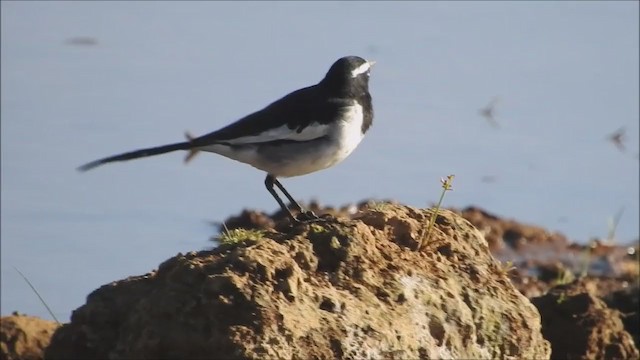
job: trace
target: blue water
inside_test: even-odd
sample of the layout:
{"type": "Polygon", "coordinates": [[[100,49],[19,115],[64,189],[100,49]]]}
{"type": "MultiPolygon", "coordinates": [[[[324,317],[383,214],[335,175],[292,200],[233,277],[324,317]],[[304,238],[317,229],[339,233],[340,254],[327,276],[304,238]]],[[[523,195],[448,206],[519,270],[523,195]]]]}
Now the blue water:
{"type": "Polygon", "coordinates": [[[373,128],[353,155],[340,165],[320,173],[282,181],[301,200],[319,199],[323,204],[340,205],[368,198],[388,198],[421,207],[434,203],[440,194],[440,177],[455,173],[454,190],[446,195],[445,206],[480,206],[493,213],[562,232],[579,243],[608,233],[607,220],[625,207],[616,235],[621,243],[637,239],[639,211],[638,110],[638,2],[605,2],[408,2],[404,3],[200,2],[2,2],[1,77],[2,222],[1,311],[3,315],[15,310],[48,318],[46,311],[12,266],[24,271],[63,322],[100,284],[147,272],[175,253],[203,249],[213,232],[207,221],[220,220],[245,208],[273,211],[277,205],[263,187],[263,174],[243,164],[205,153],[184,167],[181,153],[107,166],[85,174],[76,173],[75,167],[96,158],[138,148],[183,140],[185,129],[197,135],[214,130],[297,88],[317,82],[338,57],[354,54],[378,61],[370,80],[376,114],[373,128]],[[477,112],[497,95],[497,128],[493,128],[477,112]],[[623,125],[627,130],[626,152],[621,152],[604,138],[623,125]],[[496,181],[482,182],[487,175],[496,181]]]}

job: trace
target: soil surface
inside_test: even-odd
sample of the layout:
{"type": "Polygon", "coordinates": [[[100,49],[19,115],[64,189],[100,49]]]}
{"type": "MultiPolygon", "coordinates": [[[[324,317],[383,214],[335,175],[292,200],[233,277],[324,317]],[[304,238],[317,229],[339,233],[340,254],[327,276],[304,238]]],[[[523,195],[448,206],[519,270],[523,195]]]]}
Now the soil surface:
{"type": "MultiPolygon", "coordinates": [[[[259,238],[170,258],[152,273],[107,284],[90,295],[86,304],[74,312],[70,323],[57,330],[46,358],[162,357],[301,358],[446,358],[450,357],[525,358],[637,359],[640,336],[638,241],[621,246],[603,239],[592,239],[587,246],[575,244],[561,234],[500,217],[476,207],[444,211],[437,218],[431,240],[418,250],[430,213],[388,202],[367,201],[334,209],[313,203],[307,206],[318,214],[332,213],[339,221],[292,227],[282,211],[271,214],[247,210],[224,221],[227,228],[264,229],[259,238]]],[[[41,359],[56,324],[24,316],[2,317],[1,359],[41,359]]]]}

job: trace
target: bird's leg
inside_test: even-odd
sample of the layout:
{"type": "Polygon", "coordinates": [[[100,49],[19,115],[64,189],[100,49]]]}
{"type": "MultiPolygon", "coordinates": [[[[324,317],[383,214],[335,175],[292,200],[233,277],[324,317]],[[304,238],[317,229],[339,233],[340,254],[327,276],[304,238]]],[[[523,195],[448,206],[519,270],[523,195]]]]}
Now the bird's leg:
{"type": "Polygon", "coordinates": [[[299,221],[291,212],[281,199],[276,192],[274,188],[274,184],[277,180],[273,176],[269,175],[268,174],[265,180],[265,185],[267,189],[274,198],[278,203],[282,210],[286,212],[291,220],[293,221],[291,222],[299,222],[299,221]]]}
{"type": "Polygon", "coordinates": [[[304,212],[302,208],[291,196],[284,188],[275,177],[271,175],[267,175],[265,181],[265,185],[267,189],[274,198],[278,203],[282,210],[287,213],[292,222],[303,222],[319,218],[311,212],[304,212]],[[296,217],[293,215],[289,209],[278,195],[274,189],[274,185],[278,186],[278,187],[292,204],[297,208],[300,213],[300,216],[296,217]]]}
{"type": "Polygon", "coordinates": [[[282,192],[293,205],[297,208],[300,213],[298,220],[305,221],[310,221],[320,219],[317,215],[311,211],[305,211],[299,203],[293,199],[293,198],[279,181],[274,177],[274,183],[282,192]]]}
{"type": "Polygon", "coordinates": [[[278,182],[277,178],[273,178],[273,182],[287,198],[297,209],[301,214],[304,211],[300,204],[292,198],[292,197],[279,181],[278,182]]]}

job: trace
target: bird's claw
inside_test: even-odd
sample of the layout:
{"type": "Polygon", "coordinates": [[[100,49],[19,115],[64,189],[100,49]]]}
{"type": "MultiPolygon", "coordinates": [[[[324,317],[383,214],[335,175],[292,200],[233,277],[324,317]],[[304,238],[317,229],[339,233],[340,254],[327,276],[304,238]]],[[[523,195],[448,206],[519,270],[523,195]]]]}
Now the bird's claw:
{"type": "Polygon", "coordinates": [[[321,216],[316,215],[314,212],[310,211],[304,211],[297,215],[294,219],[295,222],[300,223],[326,222],[335,220],[334,216],[333,216],[329,214],[325,214],[321,216]]]}
{"type": "Polygon", "coordinates": [[[310,211],[303,211],[295,217],[295,221],[304,223],[308,222],[312,222],[316,221],[320,219],[314,212],[310,211]]]}

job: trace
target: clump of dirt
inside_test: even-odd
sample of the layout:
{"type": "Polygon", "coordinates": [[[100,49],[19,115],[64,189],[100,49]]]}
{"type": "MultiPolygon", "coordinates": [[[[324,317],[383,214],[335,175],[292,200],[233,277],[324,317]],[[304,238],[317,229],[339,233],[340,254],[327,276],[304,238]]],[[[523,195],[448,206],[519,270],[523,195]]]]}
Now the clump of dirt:
{"type": "Polygon", "coordinates": [[[552,343],[552,358],[573,359],[638,359],[640,355],[631,336],[625,329],[619,311],[608,308],[606,304],[596,296],[597,291],[593,282],[577,280],[569,284],[556,286],[545,295],[531,300],[539,310],[543,319],[543,336],[552,343]]]}
{"type": "Polygon", "coordinates": [[[376,205],[349,218],[292,227],[283,232],[278,224],[265,230],[262,239],[223,245],[212,250],[180,254],[162,263],[156,271],[108,284],[93,292],[82,307],[74,311],[71,321],[56,332],[46,354],[48,359],[69,358],[295,358],[549,358],[551,345],[542,338],[539,314],[531,302],[513,287],[503,266],[494,260],[482,235],[467,221],[450,211],[442,210],[429,237],[425,240],[425,227],[430,211],[385,203],[376,205]]]}
{"type": "Polygon", "coordinates": [[[0,358],[6,360],[38,360],[44,358],[44,350],[49,344],[52,335],[58,327],[57,323],[30,316],[14,313],[13,315],[0,318],[0,358]]]}

